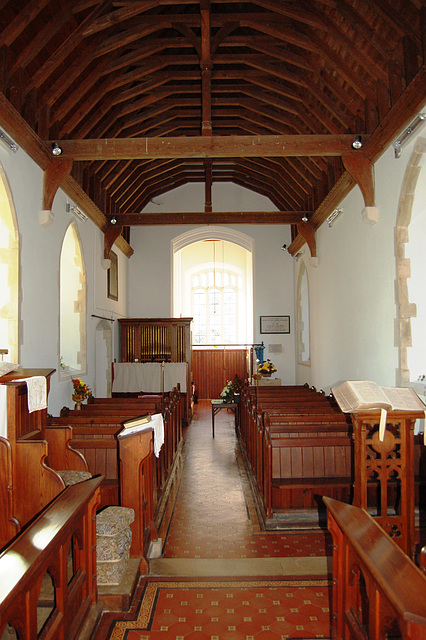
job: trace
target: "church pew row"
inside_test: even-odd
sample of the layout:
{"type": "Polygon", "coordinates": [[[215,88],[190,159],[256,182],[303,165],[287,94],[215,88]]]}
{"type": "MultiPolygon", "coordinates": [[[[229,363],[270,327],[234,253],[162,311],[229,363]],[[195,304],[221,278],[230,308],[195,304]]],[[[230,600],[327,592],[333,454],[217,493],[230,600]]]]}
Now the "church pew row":
{"type": "Polygon", "coordinates": [[[242,394],[240,412],[240,436],[248,463],[255,480],[266,518],[270,518],[276,513],[293,509],[317,509],[319,495],[329,495],[338,499],[349,500],[352,480],[352,424],[336,405],[332,399],[307,387],[287,387],[247,387],[242,394]]]}
{"type": "Polygon", "coordinates": [[[6,521],[0,528],[0,549],[61,492],[65,489],[65,482],[56,470],[69,469],[81,471],[87,470],[87,466],[83,457],[70,446],[71,432],[69,427],[57,428],[50,433],[51,446],[49,459],[49,440],[46,435],[47,410],[43,408],[29,413],[27,384],[23,378],[35,375],[45,377],[48,391],[49,379],[54,370],[38,369],[33,370],[19,369],[1,378],[1,383],[7,387],[7,438],[2,438],[0,448],[1,459],[0,488],[2,512],[6,521]]]}
{"type": "MultiPolygon", "coordinates": [[[[165,440],[158,459],[152,455],[152,431],[144,433],[143,448],[141,438],[133,436],[120,444],[115,436],[122,428],[122,424],[117,424],[118,414],[111,416],[111,404],[105,402],[105,415],[91,413],[89,409],[69,412],[70,416],[56,419],[60,424],[56,424],[45,408],[30,413],[28,407],[28,389],[25,381],[5,380],[4,376],[1,384],[7,384],[7,397],[8,413],[7,417],[8,439],[0,438],[0,506],[2,513],[0,528],[0,549],[3,549],[33,521],[44,508],[57,498],[66,488],[67,481],[63,472],[69,470],[73,481],[81,479],[81,472],[98,476],[101,482],[99,507],[121,504],[132,507],[135,512],[134,536],[136,557],[145,556],[150,542],[156,538],[155,515],[154,510],[168,477],[182,434],[182,418],[178,390],[168,395],[162,407],[165,431],[165,440]],[[72,446],[76,441],[71,424],[73,414],[83,432],[88,429],[90,441],[82,437],[82,447],[88,447],[94,467],[89,469],[83,453],[72,446]],[[116,476],[105,489],[102,473],[96,466],[103,458],[105,443],[109,459],[113,461],[116,476]],[[97,450],[99,443],[102,450],[97,450]],[[111,492],[112,482],[115,486],[111,492]]],[[[16,379],[41,375],[46,376],[48,393],[50,370],[27,370],[16,373],[16,379]]],[[[145,398],[142,402],[134,403],[131,412],[120,417],[134,417],[148,412],[145,398]]],[[[151,407],[152,413],[157,412],[158,407],[154,402],[151,407]]]]}
{"type": "Polygon", "coordinates": [[[101,488],[101,506],[119,504],[120,486],[120,479],[117,435],[123,428],[123,422],[141,415],[161,413],[164,421],[164,443],[159,456],[154,461],[154,483],[156,504],[166,483],[176,455],[182,435],[182,411],[179,390],[175,389],[172,393],[160,396],[126,399],[117,398],[94,399],[80,410],[63,410],[60,417],[49,417],[49,429],[55,425],[71,425],[73,433],[72,447],[80,452],[84,457],[92,474],[105,476],[101,488]]]}

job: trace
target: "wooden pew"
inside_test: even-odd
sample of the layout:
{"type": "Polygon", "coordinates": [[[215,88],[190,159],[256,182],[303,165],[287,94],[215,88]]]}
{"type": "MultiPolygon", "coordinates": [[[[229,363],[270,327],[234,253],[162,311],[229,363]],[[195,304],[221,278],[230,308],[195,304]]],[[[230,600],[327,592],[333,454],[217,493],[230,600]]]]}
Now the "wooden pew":
{"type": "Polygon", "coordinates": [[[84,627],[86,638],[91,634],[102,612],[97,600],[96,565],[96,532],[95,515],[99,500],[99,487],[101,477],[69,487],[38,515],[33,523],[8,545],[0,557],[0,637],[10,623],[20,640],[32,640],[37,637],[50,638],[78,638],[84,627]],[[52,591],[49,605],[51,610],[41,635],[38,606],[42,581],[50,576],[52,591]]]}
{"type": "Polygon", "coordinates": [[[242,395],[241,420],[241,435],[246,456],[252,471],[263,506],[265,519],[272,518],[273,514],[295,509],[316,510],[322,495],[329,495],[341,499],[349,499],[351,494],[352,476],[352,426],[350,420],[339,409],[333,399],[304,386],[298,386],[246,388],[242,395]]]}
{"type": "MultiPolygon", "coordinates": [[[[8,498],[11,503],[12,522],[16,532],[23,527],[65,488],[65,483],[51,464],[57,464],[59,469],[73,469],[83,471],[87,469],[84,458],[70,446],[70,430],[57,429],[46,435],[47,409],[41,409],[30,413],[28,409],[28,394],[25,379],[34,376],[41,376],[46,379],[47,393],[49,389],[49,379],[55,370],[41,369],[19,369],[0,379],[0,383],[7,387],[7,439],[10,455],[3,452],[3,458],[8,458],[9,471],[5,473],[10,475],[9,494],[8,498]],[[51,443],[51,459],[49,462],[49,439],[51,443]]],[[[7,481],[3,473],[3,482],[7,481]]],[[[8,448],[3,442],[3,449],[8,448]]],[[[7,542],[4,537],[3,543],[7,542]]]]}
{"type": "Polygon", "coordinates": [[[328,511],[328,528],[333,538],[333,569],[332,624],[331,637],[337,640],[348,638],[357,638],[361,640],[380,640],[386,637],[397,637],[403,640],[418,640],[426,638],[426,577],[421,571],[365,510],[325,497],[324,501],[328,511]]]}
{"type": "Polygon", "coordinates": [[[120,503],[119,461],[117,435],[122,430],[124,421],[141,415],[161,413],[164,421],[165,435],[164,445],[160,452],[159,458],[153,461],[154,485],[154,502],[156,506],[166,484],[181,441],[183,413],[179,389],[161,396],[155,395],[127,398],[94,398],[80,410],[63,410],[60,417],[49,417],[49,429],[55,425],[71,425],[73,430],[72,447],[82,453],[92,474],[105,476],[101,488],[101,506],[116,505],[120,503]]]}

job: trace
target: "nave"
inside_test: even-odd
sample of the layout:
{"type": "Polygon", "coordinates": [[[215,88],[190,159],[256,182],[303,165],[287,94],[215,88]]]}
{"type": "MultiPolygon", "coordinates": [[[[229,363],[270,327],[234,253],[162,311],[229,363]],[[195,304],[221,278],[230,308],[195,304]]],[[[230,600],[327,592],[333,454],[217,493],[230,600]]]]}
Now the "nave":
{"type": "Polygon", "coordinates": [[[130,610],[127,614],[105,613],[96,634],[96,640],[123,638],[130,640],[278,640],[285,638],[330,638],[330,574],[331,538],[327,531],[300,528],[279,532],[262,532],[234,429],[234,413],[221,410],[215,417],[215,438],[212,437],[210,401],[200,400],[195,409],[192,422],[184,434],[183,467],[176,496],[170,497],[168,508],[172,518],[165,519],[159,533],[163,543],[162,556],[151,560],[149,576],[141,578],[130,610]]]}

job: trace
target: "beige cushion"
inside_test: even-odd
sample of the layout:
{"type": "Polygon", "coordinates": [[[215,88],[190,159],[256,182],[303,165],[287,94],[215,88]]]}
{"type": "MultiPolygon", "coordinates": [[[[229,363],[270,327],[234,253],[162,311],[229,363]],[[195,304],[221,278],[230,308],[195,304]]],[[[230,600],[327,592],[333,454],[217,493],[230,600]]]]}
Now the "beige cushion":
{"type": "Polygon", "coordinates": [[[92,477],[91,473],[86,471],[70,470],[61,470],[57,472],[61,477],[66,485],[67,486],[73,485],[84,481],[92,477]]]}
{"type": "Polygon", "coordinates": [[[133,509],[119,506],[109,506],[96,515],[96,531],[97,535],[110,536],[115,536],[118,532],[127,527],[135,520],[135,514],[133,509]]]}

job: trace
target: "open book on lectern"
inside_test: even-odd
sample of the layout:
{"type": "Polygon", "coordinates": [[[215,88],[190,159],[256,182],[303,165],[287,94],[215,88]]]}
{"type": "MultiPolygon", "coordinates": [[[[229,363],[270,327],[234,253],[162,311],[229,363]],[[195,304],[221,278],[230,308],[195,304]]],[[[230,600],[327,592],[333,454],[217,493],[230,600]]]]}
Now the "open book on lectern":
{"type": "Polygon", "coordinates": [[[332,387],[332,392],[341,410],[346,413],[356,413],[361,411],[376,410],[380,410],[379,437],[383,441],[386,424],[387,411],[426,412],[426,406],[411,387],[381,387],[374,382],[368,381],[347,381],[335,387],[332,387]]]}

